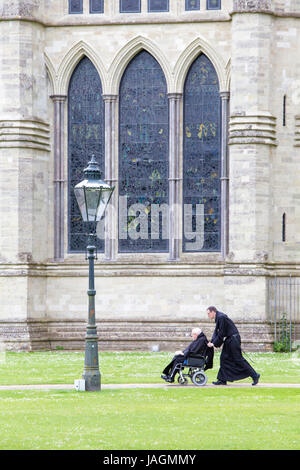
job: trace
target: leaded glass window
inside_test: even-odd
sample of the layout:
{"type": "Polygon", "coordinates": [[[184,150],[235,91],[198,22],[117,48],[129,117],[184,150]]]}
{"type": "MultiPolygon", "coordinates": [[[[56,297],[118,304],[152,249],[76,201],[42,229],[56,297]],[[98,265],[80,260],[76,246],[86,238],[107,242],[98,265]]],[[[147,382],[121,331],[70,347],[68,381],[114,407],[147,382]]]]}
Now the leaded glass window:
{"type": "Polygon", "coordinates": [[[121,80],[119,99],[119,209],[119,252],[168,252],[168,148],[169,144],[168,123],[168,103],[166,82],[162,69],[156,60],[147,51],[141,51],[128,65],[121,80]]]}
{"type": "Polygon", "coordinates": [[[120,0],[120,12],[123,13],[132,13],[137,12],[137,13],[141,12],[141,0],[120,0]]]}
{"type": "Polygon", "coordinates": [[[185,3],[185,8],[187,11],[196,10],[200,10],[200,0],[186,0],[185,3]]]}
{"type": "MultiPolygon", "coordinates": [[[[68,93],[68,230],[69,252],[78,252],[85,251],[86,243],[86,234],[88,230],[87,224],[83,222],[81,216],[74,194],[74,186],[84,178],[83,169],[86,168],[92,154],[94,154],[99,164],[103,179],[104,177],[104,104],[102,96],[102,87],[99,75],[95,67],[86,56],[79,63],[75,69],[71,78],[68,93]]],[[[99,251],[103,251],[104,247],[103,237],[97,239],[97,247],[99,251]]]]}
{"type": "Polygon", "coordinates": [[[221,0],[207,0],[207,10],[221,9],[221,0]]]}
{"type": "Polygon", "coordinates": [[[220,103],[218,77],[212,63],[203,53],[192,63],[186,79],[184,90],[184,145],[183,168],[183,191],[184,213],[183,225],[184,229],[183,238],[183,251],[220,251],[220,229],[221,225],[220,216],[221,211],[220,204],[220,111],[220,103]]]}
{"type": "Polygon", "coordinates": [[[83,13],[83,0],[69,0],[69,14],[79,14],[83,13]]]}
{"type": "Polygon", "coordinates": [[[103,13],[104,11],[104,0],[90,0],[90,13],[94,14],[99,13],[103,13]]]}
{"type": "Polygon", "coordinates": [[[169,11],[169,0],[148,0],[148,11],[151,12],[164,12],[169,11]]]}

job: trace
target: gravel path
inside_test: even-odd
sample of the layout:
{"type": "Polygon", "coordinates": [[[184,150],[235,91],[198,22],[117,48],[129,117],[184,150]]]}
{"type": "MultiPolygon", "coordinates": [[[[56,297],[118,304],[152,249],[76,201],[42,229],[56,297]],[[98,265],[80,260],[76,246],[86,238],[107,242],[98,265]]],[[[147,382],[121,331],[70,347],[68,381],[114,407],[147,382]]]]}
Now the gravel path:
{"type": "MultiPolygon", "coordinates": [[[[192,388],[198,389],[202,387],[197,387],[192,384],[185,385],[185,386],[174,384],[167,384],[164,383],[160,384],[102,384],[101,387],[103,390],[108,389],[116,389],[139,388],[177,388],[181,389],[192,388]]],[[[72,389],[75,390],[74,384],[41,384],[37,385],[0,385],[0,391],[3,390],[68,390],[72,389]]],[[[255,386],[261,388],[267,387],[270,388],[300,388],[300,384],[260,383],[255,386]]],[[[211,384],[207,384],[204,388],[247,388],[252,387],[251,383],[231,383],[226,386],[215,386],[211,384]]]]}

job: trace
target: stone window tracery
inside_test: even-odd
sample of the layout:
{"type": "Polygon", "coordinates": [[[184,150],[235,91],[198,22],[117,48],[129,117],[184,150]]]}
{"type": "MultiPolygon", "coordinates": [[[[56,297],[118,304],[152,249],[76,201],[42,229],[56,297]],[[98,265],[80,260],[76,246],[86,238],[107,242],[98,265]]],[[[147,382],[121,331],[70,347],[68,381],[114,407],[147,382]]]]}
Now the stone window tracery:
{"type": "Polygon", "coordinates": [[[184,216],[183,251],[219,251],[221,246],[220,232],[221,228],[221,194],[220,190],[221,162],[220,158],[221,152],[221,138],[220,99],[218,78],[212,62],[202,53],[192,64],[187,75],[184,88],[183,158],[183,192],[184,216]]]}
{"type": "MultiPolygon", "coordinates": [[[[85,251],[86,245],[86,234],[88,230],[87,224],[83,223],[77,203],[74,194],[74,186],[83,179],[83,170],[86,166],[92,154],[94,154],[99,164],[103,179],[105,170],[104,147],[104,104],[102,96],[102,87],[99,75],[95,67],[87,57],[84,57],[75,68],[70,81],[68,93],[68,230],[68,246],[69,252],[80,252],[85,251]]],[[[102,252],[104,248],[103,239],[97,238],[97,249],[102,252]]]]}
{"type": "MultiPolygon", "coordinates": [[[[174,198],[173,183],[182,187],[183,220],[182,252],[213,252],[221,250],[221,223],[224,217],[221,211],[221,178],[222,174],[221,153],[221,103],[217,73],[209,59],[203,54],[199,55],[190,67],[185,80],[183,96],[183,122],[173,108],[179,98],[179,94],[168,94],[165,76],[159,64],[149,52],[142,50],[130,62],[124,72],[120,83],[118,124],[119,128],[118,179],[119,192],[117,200],[126,213],[114,213],[113,218],[119,217],[119,229],[118,252],[123,253],[148,253],[173,251],[173,237],[179,226],[179,219],[169,227],[169,211],[174,203],[179,204],[179,199],[174,198]],[[180,126],[183,132],[183,175],[173,173],[174,155],[169,155],[169,149],[180,146],[170,137],[180,133],[180,126]]],[[[101,81],[97,70],[88,58],[84,57],[76,67],[70,81],[68,96],[68,202],[69,253],[85,251],[87,227],[83,226],[72,189],[82,178],[82,173],[92,152],[100,164],[103,179],[111,177],[105,174],[104,123],[104,99],[108,99],[109,95],[103,99],[101,81]]],[[[104,236],[97,241],[99,251],[104,252],[104,236]]],[[[105,129],[109,136],[113,131],[111,126],[105,129]]]]}
{"type": "Polygon", "coordinates": [[[168,234],[162,218],[163,214],[156,214],[159,218],[155,233],[151,221],[155,210],[165,207],[168,202],[168,165],[169,127],[167,87],[163,72],[157,61],[146,51],[141,51],[132,60],[127,67],[122,78],[119,95],[119,197],[127,197],[127,209],[134,207],[137,211],[119,218],[119,252],[163,252],[168,251],[168,234]]]}
{"type": "MultiPolygon", "coordinates": [[[[119,0],[119,9],[120,13],[141,13],[141,0],[119,0]]],[[[149,13],[162,12],[170,12],[170,0],[147,0],[149,13]]],[[[93,14],[98,13],[104,13],[104,0],[89,0],[89,13],[93,14]]],[[[83,0],[69,0],[69,14],[83,14],[83,0]]],[[[185,11],[195,11],[200,10],[200,0],[185,0],[185,11]]],[[[206,0],[206,10],[217,10],[221,9],[221,0],[206,0]]]]}

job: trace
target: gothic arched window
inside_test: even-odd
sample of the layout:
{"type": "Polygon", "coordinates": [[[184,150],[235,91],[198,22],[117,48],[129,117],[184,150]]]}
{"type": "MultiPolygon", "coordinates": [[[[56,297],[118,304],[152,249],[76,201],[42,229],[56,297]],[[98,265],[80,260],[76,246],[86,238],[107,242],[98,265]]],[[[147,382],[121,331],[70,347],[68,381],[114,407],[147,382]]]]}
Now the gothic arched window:
{"type": "Polygon", "coordinates": [[[190,68],[185,82],[184,93],[184,113],[183,188],[184,216],[183,251],[199,252],[220,251],[221,243],[221,196],[220,176],[221,166],[221,129],[219,85],[217,75],[211,61],[202,53],[193,63],[190,68]]]}
{"type": "MultiPolygon", "coordinates": [[[[102,87],[99,75],[95,67],[86,56],[78,64],[73,73],[70,81],[68,93],[68,212],[69,252],[78,252],[85,251],[87,226],[83,223],[77,203],[74,194],[74,186],[83,179],[83,170],[86,166],[92,154],[94,154],[99,164],[103,179],[105,170],[104,143],[104,104],[102,96],[102,87]]],[[[104,246],[103,239],[97,238],[97,247],[99,251],[104,251],[104,246]]]]}
{"type": "Polygon", "coordinates": [[[146,51],[141,51],[132,60],[127,67],[121,80],[119,99],[119,222],[119,252],[168,252],[168,149],[169,145],[167,84],[162,69],[156,60],[146,51]]]}

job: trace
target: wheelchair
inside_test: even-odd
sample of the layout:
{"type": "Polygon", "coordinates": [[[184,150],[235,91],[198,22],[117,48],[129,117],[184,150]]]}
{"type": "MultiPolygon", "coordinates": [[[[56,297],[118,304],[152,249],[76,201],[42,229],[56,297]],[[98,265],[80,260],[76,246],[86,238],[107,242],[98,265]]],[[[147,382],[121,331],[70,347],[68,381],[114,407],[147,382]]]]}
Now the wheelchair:
{"type": "Polygon", "coordinates": [[[188,379],[190,379],[194,385],[199,386],[205,386],[207,382],[208,378],[204,371],[205,366],[207,361],[207,357],[200,355],[194,354],[196,355],[191,355],[182,363],[180,363],[175,366],[175,370],[178,372],[178,376],[177,380],[180,385],[188,385],[188,379]],[[186,373],[182,372],[188,367],[188,372],[186,373]]]}

